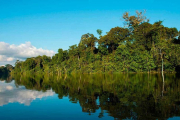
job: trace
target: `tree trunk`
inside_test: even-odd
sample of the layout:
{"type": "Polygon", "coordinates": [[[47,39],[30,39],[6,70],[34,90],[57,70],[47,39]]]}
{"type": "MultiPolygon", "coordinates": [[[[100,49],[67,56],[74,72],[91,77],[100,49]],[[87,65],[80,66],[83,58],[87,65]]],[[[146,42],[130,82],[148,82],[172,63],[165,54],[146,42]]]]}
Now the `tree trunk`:
{"type": "Polygon", "coordinates": [[[163,55],[161,50],[160,48],[160,53],[162,61],[162,73],[163,85],[162,91],[162,95],[163,97],[164,87],[164,80],[163,67],[163,55]]]}

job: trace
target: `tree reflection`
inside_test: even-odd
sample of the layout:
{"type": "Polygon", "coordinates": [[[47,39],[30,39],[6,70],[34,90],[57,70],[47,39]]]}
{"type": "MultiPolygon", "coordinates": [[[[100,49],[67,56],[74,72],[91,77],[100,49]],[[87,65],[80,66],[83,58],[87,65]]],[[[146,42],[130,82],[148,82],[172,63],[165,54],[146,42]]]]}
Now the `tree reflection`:
{"type": "Polygon", "coordinates": [[[13,80],[12,76],[11,76],[8,74],[0,74],[0,81],[6,81],[4,82],[9,83],[13,80]]]}
{"type": "Polygon", "coordinates": [[[17,85],[24,85],[28,89],[42,90],[45,91],[51,89],[57,93],[59,98],[61,99],[65,96],[68,96],[70,101],[73,103],[79,103],[82,108],[82,112],[86,112],[90,115],[96,112],[100,108],[99,118],[103,117],[105,112],[112,116],[116,119],[129,119],[140,120],[147,119],[145,120],[167,119],[171,117],[180,115],[180,91],[179,87],[180,83],[180,79],[176,75],[170,74],[165,74],[165,81],[162,81],[162,77],[161,74],[119,74],[109,75],[102,74],[98,75],[80,75],[48,76],[44,75],[38,76],[15,76],[15,81],[17,85]],[[162,94],[162,89],[163,91],[163,97],[162,94]]]}

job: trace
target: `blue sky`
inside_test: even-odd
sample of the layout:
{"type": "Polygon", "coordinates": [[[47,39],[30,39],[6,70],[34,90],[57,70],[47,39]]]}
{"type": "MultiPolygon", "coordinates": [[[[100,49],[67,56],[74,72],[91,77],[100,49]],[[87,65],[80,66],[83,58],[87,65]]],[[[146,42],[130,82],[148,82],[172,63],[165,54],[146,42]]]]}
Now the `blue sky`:
{"type": "Polygon", "coordinates": [[[118,26],[123,27],[122,14],[127,11],[132,15],[134,15],[136,10],[146,10],[146,16],[150,19],[150,23],[152,23],[159,20],[163,20],[164,26],[171,27],[175,27],[180,31],[180,12],[179,5],[180,1],[176,0],[153,0],[149,1],[145,0],[127,0],[129,1],[121,0],[0,0],[0,42],[4,42],[10,45],[14,44],[16,45],[25,44],[26,42],[30,42],[32,46],[36,47],[38,49],[40,48],[57,52],[59,48],[68,49],[70,45],[78,44],[82,35],[86,33],[93,33],[97,37],[96,30],[98,29],[102,29],[104,34],[114,27],[118,26]]]}

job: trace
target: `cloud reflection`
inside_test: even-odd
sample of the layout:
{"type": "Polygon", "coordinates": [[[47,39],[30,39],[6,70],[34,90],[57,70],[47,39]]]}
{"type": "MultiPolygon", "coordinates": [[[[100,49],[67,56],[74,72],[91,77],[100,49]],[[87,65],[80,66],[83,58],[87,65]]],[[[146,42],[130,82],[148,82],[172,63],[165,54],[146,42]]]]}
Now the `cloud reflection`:
{"type": "Polygon", "coordinates": [[[47,90],[46,92],[30,90],[27,89],[23,86],[21,86],[17,88],[14,83],[14,81],[10,83],[7,83],[0,81],[0,106],[4,106],[3,105],[16,102],[29,106],[32,101],[38,98],[40,98],[40,99],[44,97],[51,96],[53,96],[55,93],[51,90],[47,90]]]}

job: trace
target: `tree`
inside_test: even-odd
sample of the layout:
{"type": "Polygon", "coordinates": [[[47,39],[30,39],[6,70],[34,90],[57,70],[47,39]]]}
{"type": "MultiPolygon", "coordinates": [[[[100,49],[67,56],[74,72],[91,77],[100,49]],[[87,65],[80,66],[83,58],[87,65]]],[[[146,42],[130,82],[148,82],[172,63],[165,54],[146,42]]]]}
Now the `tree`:
{"type": "Polygon", "coordinates": [[[116,28],[112,28],[108,33],[108,34],[100,38],[102,39],[99,40],[99,44],[102,46],[107,47],[110,53],[114,51],[118,46],[119,44],[127,41],[128,39],[129,34],[129,30],[127,28],[115,27],[116,28]]]}
{"type": "Polygon", "coordinates": [[[9,72],[10,71],[11,71],[15,68],[10,64],[6,64],[5,66],[9,72]]]}
{"type": "Polygon", "coordinates": [[[82,35],[79,45],[79,47],[81,47],[83,49],[89,48],[90,46],[91,50],[94,50],[95,46],[95,42],[97,42],[97,38],[92,34],[89,33],[82,35]]]}
{"type": "Polygon", "coordinates": [[[100,39],[102,36],[102,30],[101,29],[97,29],[97,33],[99,36],[100,39]]]}
{"type": "Polygon", "coordinates": [[[136,31],[133,32],[133,38],[135,39],[135,43],[137,46],[142,45],[144,46],[146,50],[150,51],[152,47],[152,43],[151,40],[152,38],[150,37],[153,37],[149,34],[152,28],[152,24],[148,23],[149,22],[145,22],[136,27],[136,31]]]}
{"type": "Polygon", "coordinates": [[[63,49],[58,49],[58,62],[59,64],[64,61],[63,49]]]}
{"type": "Polygon", "coordinates": [[[126,21],[124,23],[126,27],[127,27],[131,30],[129,31],[132,31],[139,25],[144,22],[149,22],[149,19],[145,18],[147,17],[143,15],[147,12],[145,11],[143,12],[139,11],[141,12],[137,11],[136,10],[136,15],[132,16],[129,15],[129,12],[125,12],[123,15],[123,19],[126,21]]]}
{"type": "Polygon", "coordinates": [[[38,63],[34,61],[36,60],[33,58],[26,58],[28,59],[24,62],[23,63],[23,69],[24,67],[26,71],[28,71],[34,69],[35,67],[38,63]]]}

